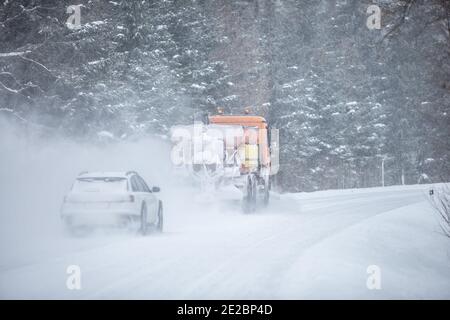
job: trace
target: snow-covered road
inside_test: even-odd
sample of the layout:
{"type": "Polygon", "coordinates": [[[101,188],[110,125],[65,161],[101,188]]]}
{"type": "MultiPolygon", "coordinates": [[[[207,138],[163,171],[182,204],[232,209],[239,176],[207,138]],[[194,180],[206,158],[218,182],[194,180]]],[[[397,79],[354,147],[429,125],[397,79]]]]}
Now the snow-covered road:
{"type": "Polygon", "coordinates": [[[164,234],[141,237],[131,234],[98,234],[85,238],[67,238],[59,233],[8,243],[8,250],[2,245],[0,269],[0,298],[74,298],[201,299],[232,298],[236,299],[363,298],[450,298],[450,240],[441,234],[433,212],[426,200],[425,186],[413,186],[357,190],[329,191],[306,194],[290,194],[275,197],[269,208],[257,214],[245,215],[240,213],[238,202],[200,203],[193,201],[194,196],[187,192],[166,196],[166,224],[164,234]],[[71,265],[78,265],[81,271],[81,290],[67,290],[67,267],[71,265]],[[381,290],[369,290],[366,285],[369,275],[366,268],[371,265],[379,266],[381,290]]]}

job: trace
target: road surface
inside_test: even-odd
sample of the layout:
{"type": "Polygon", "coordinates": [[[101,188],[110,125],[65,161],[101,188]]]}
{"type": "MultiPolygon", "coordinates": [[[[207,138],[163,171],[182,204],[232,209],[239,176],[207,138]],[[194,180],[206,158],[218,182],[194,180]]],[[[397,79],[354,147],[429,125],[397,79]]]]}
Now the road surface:
{"type": "Polygon", "coordinates": [[[133,234],[105,231],[81,238],[70,238],[57,231],[21,238],[13,237],[10,243],[2,245],[0,272],[0,298],[125,299],[219,299],[378,298],[450,298],[450,242],[440,232],[434,215],[427,202],[423,187],[394,187],[347,191],[335,191],[275,196],[269,207],[256,214],[244,215],[240,213],[238,202],[228,201],[214,203],[194,201],[194,195],[187,192],[174,193],[165,199],[165,232],[144,237],[133,234]],[[366,268],[371,265],[378,265],[381,271],[381,289],[369,290],[366,283],[369,276],[366,268]],[[79,266],[81,290],[68,290],[68,266],[79,266]]]}

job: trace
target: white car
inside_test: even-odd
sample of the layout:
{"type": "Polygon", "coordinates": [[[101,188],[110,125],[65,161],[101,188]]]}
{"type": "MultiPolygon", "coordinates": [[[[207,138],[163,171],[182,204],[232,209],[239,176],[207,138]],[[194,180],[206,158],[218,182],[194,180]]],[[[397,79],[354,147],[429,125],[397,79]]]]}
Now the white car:
{"type": "Polygon", "coordinates": [[[144,236],[151,229],[161,232],[163,228],[163,204],[155,194],[160,191],[159,187],[149,188],[144,180],[134,171],[128,172],[84,172],[77,177],[69,193],[65,196],[61,211],[62,218],[69,231],[73,231],[85,227],[105,226],[132,227],[136,226],[144,236]]]}

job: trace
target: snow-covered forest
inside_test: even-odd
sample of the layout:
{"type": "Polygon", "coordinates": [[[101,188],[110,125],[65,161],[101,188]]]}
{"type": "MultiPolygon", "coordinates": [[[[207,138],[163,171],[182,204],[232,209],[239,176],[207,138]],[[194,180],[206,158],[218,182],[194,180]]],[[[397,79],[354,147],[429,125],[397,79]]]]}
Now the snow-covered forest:
{"type": "Polygon", "coordinates": [[[379,186],[381,182],[381,166],[384,161],[386,185],[450,181],[450,0],[242,0],[238,1],[220,0],[111,1],[101,0],[80,1],[66,0],[1,0],[0,5],[0,115],[27,128],[38,128],[42,135],[59,135],[74,139],[94,139],[101,132],[107,132],[121,140],[149,134],[165,136],[173,125],[190,123],[207,112],[214,113],[217,107],[223,107],[227,113],[240,113],[246,107],[267,118],[272,126],[280,129],[281,169],[275,180],[282,191],[294,191],[379,186]],[[368,7],[374,4],[381,8],[381,29],[367,28],[368,7]],[[80,4],[80,27],[70,29],[66,23],[72,13],[68,7],[80,4]]]}

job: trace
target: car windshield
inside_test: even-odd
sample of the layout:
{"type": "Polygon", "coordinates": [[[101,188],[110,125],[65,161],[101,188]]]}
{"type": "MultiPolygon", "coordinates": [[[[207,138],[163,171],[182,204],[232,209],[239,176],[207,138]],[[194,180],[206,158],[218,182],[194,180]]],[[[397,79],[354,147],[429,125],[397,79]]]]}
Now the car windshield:
{"type": "Polygon", "coordinates": [[[78,178],[75,183],[72,190],[75,192],[122,192],[127,190],[127,179],[119,177],[89,177],[87,178],[78,178]]]}

